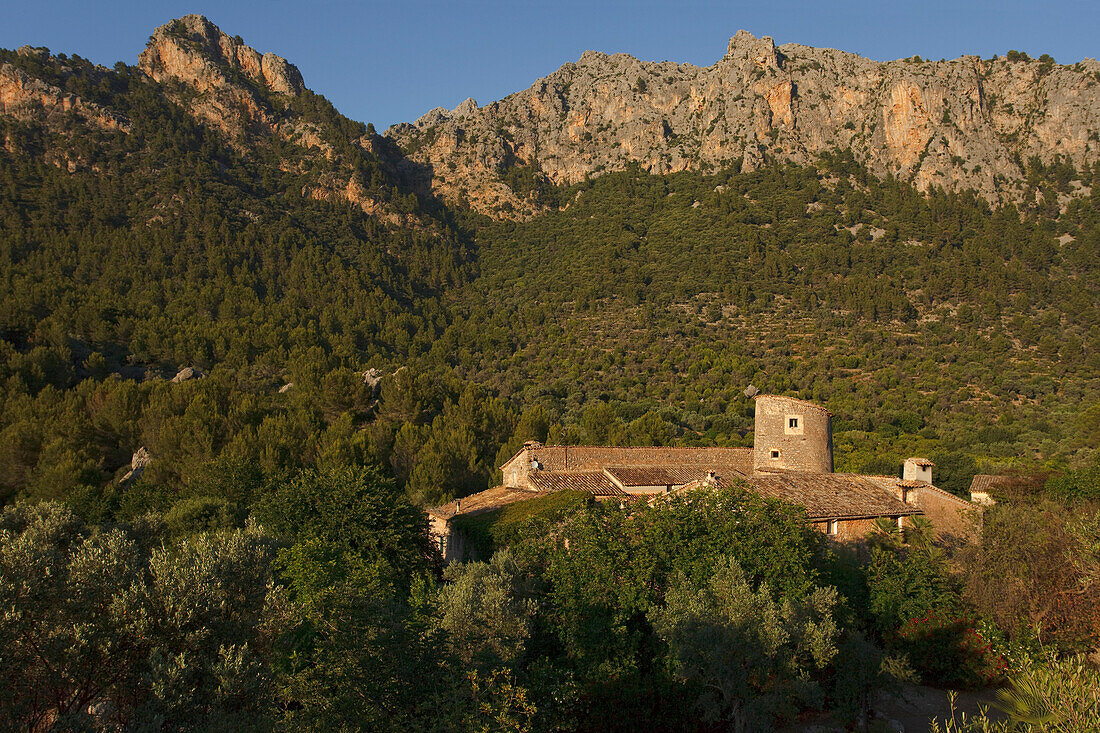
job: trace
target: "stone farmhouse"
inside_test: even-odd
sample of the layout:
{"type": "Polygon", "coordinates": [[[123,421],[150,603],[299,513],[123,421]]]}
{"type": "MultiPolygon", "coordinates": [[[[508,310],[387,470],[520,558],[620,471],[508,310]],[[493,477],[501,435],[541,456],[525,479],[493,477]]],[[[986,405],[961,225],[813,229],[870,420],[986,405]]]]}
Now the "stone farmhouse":
{"type": "Polygon", "coordinates": [[[445,561],[466,559],[474,554],[452,520],[499,509],[510,504],[563,490],[587,492],[597,501],[653,501],[660,496],[696,488],[715,487],[742,480],[756,493],[802,505],[812,526],[840,541],[859,541],[872,531],[877,520],[887,518],[903,528],[915,516],[926,516],[944,539],[965,537],[971,530],[977,505],[933,486],[931,460],[911,457],[905,461],[902,478],[833,472],[831,413],[817,404],[789,397],[759,394],[755,398],[754,447],[745,448],[553,446],[529,441],[502,466],[503,485],[429,509],[430,532],[445,561]]]}

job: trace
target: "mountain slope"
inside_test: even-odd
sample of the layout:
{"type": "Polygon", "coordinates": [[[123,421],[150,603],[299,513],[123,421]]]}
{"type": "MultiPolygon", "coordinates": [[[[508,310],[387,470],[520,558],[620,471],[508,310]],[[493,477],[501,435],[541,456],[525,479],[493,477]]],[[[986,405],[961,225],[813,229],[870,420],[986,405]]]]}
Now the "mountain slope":
{"type": "Polygon", "coordinates": [[[124,362],[172,367],[181,362],[202,365],[285,346],[284,335],[299,326],[298,345],[331,344],[343,337],[371,351],[386,340],[384,322],[424,306],[439,290],[468,276],[467,244],[438,202],[414,188],[402,172],[400,152],[366,126],[343,117],[323,98],[307,90],[294,66],[271,54],[261,54],[223,33],[202,16],[189,16],[156,29],[136,68],[119,62],[113,70],[32,47],[0,52],[0,170],[6,193],[0,200],[5,291],[0,334],[20,349],[48,342],[64,349],[69,339],[78,353],[101,350],[124,362]],[[255,323],[280,322],[283,334],[256,348],[255,323]]]}
{"type": "Polygon", "coordinates": [[[895,175],[925,191],[936,185],[950,190],[974,189],[991,201],[1019,201],[1025,162],[1035,155],[1046,164],[1061,156],[1083,166],[1097,160],[1100,150],[1100,63],[1090,59],[1069,67],[1019,56],[986,60],[971,56],[940,62],[905,60],[880,63],[846,52],[789,44],[777,48],[769,37],[756,38],[742,30],[730,40],[726,55],[710,67],[641,61],[624,54],[607,55],[590,51],[524,90],[480,108],[470,99],[451,112],[436,108],[412,124],[400,124],[387,131],[417,161],[432,167],[434,187],[450,200],[468,200],[481,211],[509,217],[530,215],[544,206],[508,171],[525,168],[555,184],[569,184],[635,163],[654,174],[732,166],[751,171],[768,160],[808,163],[829,150],[848,149],[877,176],[895,175]]]}

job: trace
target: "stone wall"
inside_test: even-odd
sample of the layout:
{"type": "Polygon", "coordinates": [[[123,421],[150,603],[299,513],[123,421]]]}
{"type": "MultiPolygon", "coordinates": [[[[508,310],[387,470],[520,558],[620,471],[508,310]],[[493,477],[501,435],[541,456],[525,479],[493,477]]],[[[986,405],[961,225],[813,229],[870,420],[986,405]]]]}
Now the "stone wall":
{"type": "Polygon", "coordinates": [[[950,541],[965,541],[975,537],[980,527],[981,517],[981,510],[979,506],[940,489],[930,486],[919,489],[913,502],[932,523],[938,536],[942,539],[950,541]]]}
{"type": "Polygon", "coordinates": [[[429,538],[432,545],[439,550],[444,562],[462,561],[467,559],[467,550],[464,536],[454,528],[448,520],[429,514],[429,538]]]}
{"type": "MultiPolygon", "coordinates": [[[[837,533],[830,538],[840,542],[862,542],[874,533],[876,523],[879,518],[862,518],[856,519],[837,520],[837,533]]],[[[813,522],[813,528],[823,533],[828,534],[828,521],[813,522]]],[[[910,517],[902,517],[903,527],[911,526],[910,517]]],[[[895,521],[893,517],[888,519],[895,521]]]]}

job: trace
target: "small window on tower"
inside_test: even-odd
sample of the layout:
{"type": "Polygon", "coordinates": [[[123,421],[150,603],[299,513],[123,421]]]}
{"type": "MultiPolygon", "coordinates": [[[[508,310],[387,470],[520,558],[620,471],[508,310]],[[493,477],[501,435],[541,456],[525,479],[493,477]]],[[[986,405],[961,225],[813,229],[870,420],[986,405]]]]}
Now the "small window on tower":
{"type": "Polygon", "coordinates": [[[780,457],[780,452],[778,449],[774,449],[770,451],[770,457],[773,459],[779,459],[780,457]]]}
{"type": "Polygon", "coordinates": [[[789,418],[789,427],[793,429],[798,428],[799,424],[799,420],[797,417],[789,418]]]}
{"type": "Polygon", "coordinates": [[[784,425],[784,432],[788,435],[803,435],[804,426],[801,419],[801,415],[795,415],[787,414],[784,425]]]}

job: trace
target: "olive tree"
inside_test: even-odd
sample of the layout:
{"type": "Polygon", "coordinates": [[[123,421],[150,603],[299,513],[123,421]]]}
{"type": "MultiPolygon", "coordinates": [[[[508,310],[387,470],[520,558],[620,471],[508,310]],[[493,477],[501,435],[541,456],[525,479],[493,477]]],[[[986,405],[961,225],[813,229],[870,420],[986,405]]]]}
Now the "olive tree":
{"type": "Polygon", "coordinates": [[[272,581],[273,546],[258,527],[203,535],[164,545],[157,524],[143,521],[126,527],[90,528],[64,504],[44,504],[8,507],[0,517],[0,708],[0,727],[18,729],[156,726],[164,730],[233,730],[266,728],[270,704],[272,651],[283,626],[286,608],[282,592],[272,581]]]}
{"type": "Polygon", "coordinates": [[[668,646],[669,660],[675,675],[698,690],[697,706],[705,721],[726,723],[737,731],[757,730],[769,727],[776,716],[796,710],[798,704],[821,703],[821,689],[812,675],[825,669],[837,653],[838,627],[832,613],[838,598],[834,588],[815,588],[801,600],[793,602],[785,597],[774,598],[766,584],[754,590],[737,562],[732,559],[718,567],[707,583],[698,586],[680,575],[666,595],[666,606],[654,613],[654,628],[668,646]]]}

